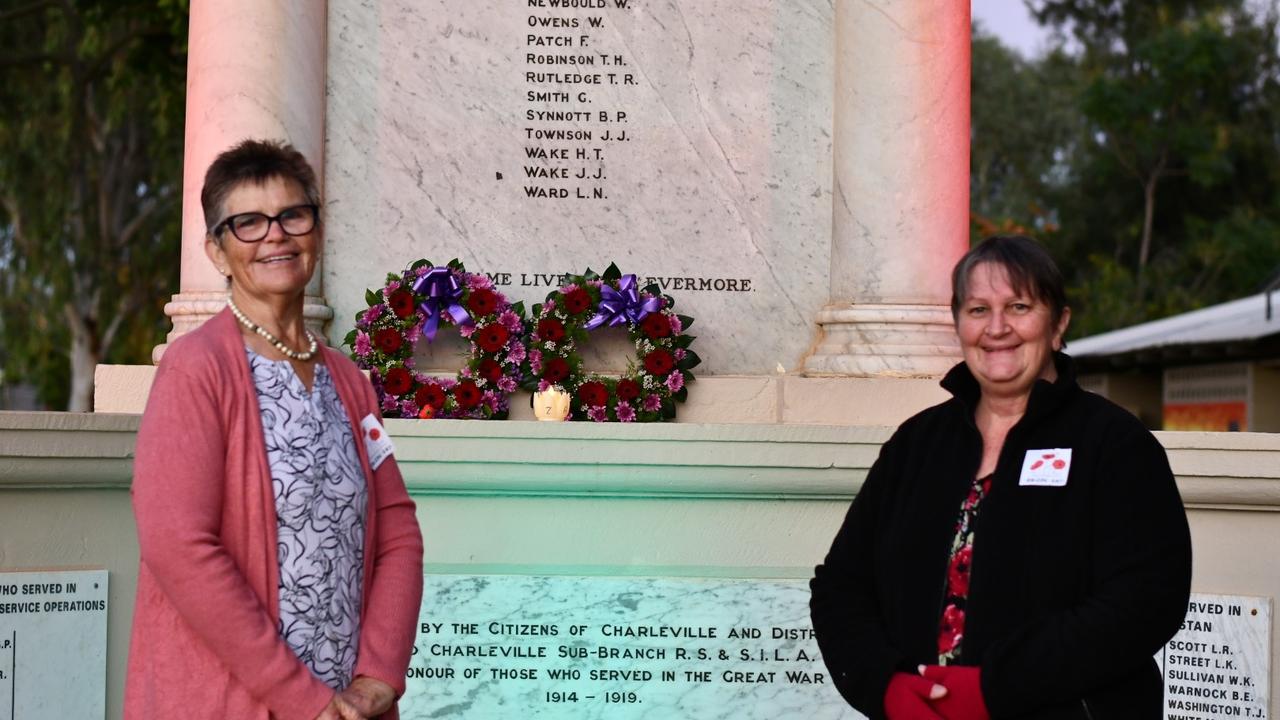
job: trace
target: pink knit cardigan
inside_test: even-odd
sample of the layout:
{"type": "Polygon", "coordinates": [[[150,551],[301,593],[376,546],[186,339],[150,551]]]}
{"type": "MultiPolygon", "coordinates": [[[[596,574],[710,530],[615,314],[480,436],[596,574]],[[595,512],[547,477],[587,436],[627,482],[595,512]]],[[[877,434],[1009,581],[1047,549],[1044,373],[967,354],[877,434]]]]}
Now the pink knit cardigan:
{"type": "MultiPolygon", "coordinates": [[[[132,720],[169,719],[314,720],[335,693],[306,668],[277,633],[278,610],[277,517],[256,394],[237,322],[226,309],[198,329],[172,343],[161,361],[138,434],[132,494],[141,553],[125,695],[125,718],[132,720]]],[[[371,471],[359,422],[371,412],[380,418],[373,388],[347,357],[326,346],[322,355],[349,418],[369,490],[362,605],[356,674],[383,680],[402,693],[421,599],[423,546],[415,511],[393,456],[371,471]]],[[[395,708],[381,718],[398,718],[395,708]]]]}

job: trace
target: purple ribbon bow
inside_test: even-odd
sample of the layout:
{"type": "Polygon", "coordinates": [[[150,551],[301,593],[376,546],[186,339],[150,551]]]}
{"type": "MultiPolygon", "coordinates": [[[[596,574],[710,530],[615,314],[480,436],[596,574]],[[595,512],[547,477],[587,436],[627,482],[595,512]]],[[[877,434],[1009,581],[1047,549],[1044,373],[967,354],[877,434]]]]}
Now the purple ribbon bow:
{"type": "Polygon", "coordinates": [[[466,310],[459,304],[464,290],[448,267],[433,267],[425,274],[417,278],[412,287],[415,293],[428,295],[426,299],[419,306],[425,316],[423,332],[428,341],[433,341],[437,331],[442,313],[447,312],[455,324],[460,327],[473,325],[474,321],[466,310]]]}
{"type": "Polygon", "coordinates": [[[620,277],[616,291],[609,283],[601,285],[601,298],[596,313],[585,325],[586,330],[592,330],[606,324],[616,326],[628,323],[638,323],[651,313],[658,311],[661,307],[661,299],[651,296],[644,301],[640,300],[636,277],[633,273],[620,277]]]}

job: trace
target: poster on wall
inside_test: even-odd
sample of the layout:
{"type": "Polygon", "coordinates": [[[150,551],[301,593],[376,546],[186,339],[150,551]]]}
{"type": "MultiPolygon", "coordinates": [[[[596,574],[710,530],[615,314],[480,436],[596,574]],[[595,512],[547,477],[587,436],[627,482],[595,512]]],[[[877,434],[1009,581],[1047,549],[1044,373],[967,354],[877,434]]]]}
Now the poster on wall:
{"type": "Polygon", "coordinates": [[[823,663],[809,619],[807,582],[796,580],[486,575],[429,575],[425,578],[423,612],[400,711],[403,718],[462,717],[479,720],[512,718],[584,718],[616,720],[651,718],[805,718],[809,720],[857,720],[864,717],[850,708],[836,690],[823,663]]]}
{"type": "Polygon", "coordinates": [[[1270,694],[1271,598],[1261,597],[1192,593],[1183,626],[1158,657],[1163,671],[1165,720],[1213,720],[1225,717],[1267,719],[1270,694]]]}
{"type": "Polygon", "coordinates": [[[1219,431],[1244,432],[1249,430],[1247,419],[1247,403],[1243,401],[1191,403],[1166,403],[1163,409],[1163,429],[1171,431],[1219,431]]]}
{"type": "Polygon", "coordinates": [[[51,718],[102,719],[105,714],[106,647],[108,607],[108,572],[104,569],[69,569],[33,571],[0,571],[0,720],[24,720],[30,718],[51,718]]]}

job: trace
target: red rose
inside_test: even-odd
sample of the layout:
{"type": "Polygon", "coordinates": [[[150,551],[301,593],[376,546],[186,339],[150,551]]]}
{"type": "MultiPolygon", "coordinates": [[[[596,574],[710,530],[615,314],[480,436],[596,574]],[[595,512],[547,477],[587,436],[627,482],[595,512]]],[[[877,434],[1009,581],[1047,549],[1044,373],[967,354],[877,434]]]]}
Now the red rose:
{"type": "Polygon", "coordinates": [[[495,353],[504,346],[509,337],[509,333],[507,329],[500,324],[494,323],[477,330],[473,337],[476,345],[486,352],[495,353]]]}
{"type": "Polygon", "coordinates": [[[951,560],[948,573],[948,591],[950,595],[968,596],[970,573],[970,565],[972,554],[972,546],[966,545],[951,560]]]}
{"type": "Polygon", "coordinates": [[[416,404],[423,408],[430,407],[438,411],[442,409],[446,400],[446,396],[444,390],[438,385],[434,383],[430,383],[421,387],[415,394],[414,400],[416,404]]]}
{"type": "Polygon", "coordinates": [[[570,370],[569,364],[564,358],[558,357],[550,357],[544,364],[542,378],[550,383],[556,383],[568,377],[570,370]]]}
{"type": "Polygon", "coordinates": [[[406,393],[412,386],[412,380],[408,371],[403,368],[397,367],[389,370],[384,378],[383,386],[386,393],[395,396],[400,396],[406,393]]]}
{"type": "Polygon", "coordinates": [[[620,401],[629,402],[639,397],[641,393],[641,386],[633,380],[629,379],[621,379],[616,386],[616,394],[620,401]]]}
{"type": "Polygon", "coordinates": [[[667,351],[663,349],[656,349],[645,356],[643,363],[646,371],[655,376],[662,377],[671,372],[675,365],[674,357],[667,351]]]}
{"type": "Polygon", "coordinates": [[[388,303],[395,315],[401,318],[405,318],[415,313],[415,308],[414,295],[408,291],[401,289],[393,292],[388,299],[388,303]]]}
{"type": "Polygon", "coordinates": [[[384,328],[376,332],[373,337],[374,343],[379,350],[385,354],[391,354],[399,350],[403,342],[403,338],[398,330],[390,328],[384,328]]]}
{"type": "Polygon", "coordinates": [[[480,362],[477,368],[477,373],[488,382],[493,383],[497,382],[503,375],[503,370],[501,365],[496,361],[490,358],[486,358],[480,362]]]}
{"type": "Polygon", "coordinates": [[[651,339],[658,339],[668,337],[671,333],[671,325],[666,316],[660,313],[650,313],[640,322],[640,328],[645,335],[651,339]]]}
{"type": "Polygon", "coordinates": [[[565,336],[565,330],[563,324],[552,318],[546,318],[538,321],[537,331],[538,335],[544,340],[555,342],[562,340],[565,336]]]}
{"type": "Polygon", "coordinates": [[[475,315],[479,317],[485,316],[491,314],[496,308],[498,300],[496,294],[490,290],[483,288],[477,288],[472,290],[469,298],[467,304],[468,309],[475,315]]]}
{"type": "Polygon", "coordinates": [[[578,389],[578,396],[582,404],[589,407],[602,406],[608,402],[608,391],[603,383],[596,381],[589,381],[581,385],[578,389]]]}
{"type": "Polygon", "coordinates": [[[466,380],[458,383],[454,388],[453,392],[455,400],[459,408],[465,410],[475,407],[480,401],[482,396],[481,392],[474,382],[466,380]]]}
{"type": "Polygon", "coordinates": [[[568,293],[564,293],[562,302],[568,314],[575,315],[588,309],[591,305],[591,298],[589,293],[583,288],[579,287],[568,293]]]}

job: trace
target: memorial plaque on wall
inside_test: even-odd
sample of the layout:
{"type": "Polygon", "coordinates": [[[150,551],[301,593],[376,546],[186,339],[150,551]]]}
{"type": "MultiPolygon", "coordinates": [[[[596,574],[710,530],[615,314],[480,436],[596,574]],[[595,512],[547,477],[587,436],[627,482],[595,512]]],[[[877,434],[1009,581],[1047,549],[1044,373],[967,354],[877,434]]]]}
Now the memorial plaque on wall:
{"type": "Polygon", "coordinates": [[[23,720],[27,718],[73,718],[86,720],[105,717],[105,698],[108,572],[104,570],[67,570],[61,571],[0,572],[0,720],[23,720]]]}
{"type": "Polygon", "coordinates": [[[368,287],[380,286],[385,274],[423,256],[441,263],[457,256],[474,272],[486,271],[513,301],[539,302],[561,282],[560,273],[605,268],[611,261],[676,297],[679,311],[698,318],[700,373],[773,373],[779,364],[794,369],[811,343],[815,312],[828,300],[831,216],[832,4],[807,0],[699,0],[693,2],[637,0],[330,0],[329,11],[324,294],[338,317],[331,336],[345,335],[368,287]]]}
{"type": "Polygon", "coordinates": [[[1201,594],[1192,594],[1187,615],[1179,632],[1167,645],[1159,658],[1164,674],[1165,720],[1214,720],[1218,718],[1266,718],[1268,714],[1271,640],[1271,610],[1269,598],[1242,596],[1201,594]]]}
{"type": "Polygon", "coordinates": [[[650,578],[427,575],[420,627],[400,709],[406,720],[433,717],[464,717],[480,720],[512,717],[625,719],[632,718],[696,718],[850,720],[864,717],[849,708],[831,683],[816,644],[809,620],[807,583],[803,581],[650,578]]]}

